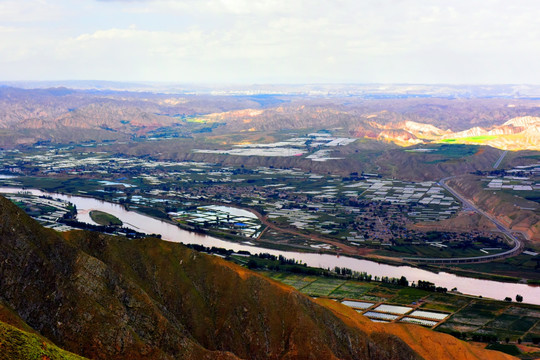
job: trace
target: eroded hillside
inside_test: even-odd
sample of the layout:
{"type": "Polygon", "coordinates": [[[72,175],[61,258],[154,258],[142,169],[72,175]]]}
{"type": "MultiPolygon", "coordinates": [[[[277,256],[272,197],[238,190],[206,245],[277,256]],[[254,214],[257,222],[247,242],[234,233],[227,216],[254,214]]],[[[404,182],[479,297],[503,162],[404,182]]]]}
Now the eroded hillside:
{"type": "Polygon", "coordinates": [[[381,99],[365,97],[334,96],[330,97],[299,95],[265,95],[257,96],[162,94],[120,91],[86,91],[63,88],[39,89],[22,89],[3,87],[0,91],[0,147],[10,147],[46,141],[61,143],[87,141],[120,140],[124,141],[149,137],[204,138],[211,136],[227,136],[226,143],[241,143],[250,140],[254,132],[260,137],[291,130],[314,131],[326,129],[342,135],[396,143],[402,147],[440,141],[492,146],[510,150],[538,149],[540,109],[537,101],[525,99],[439,98],[395,98],[381,99]]]}

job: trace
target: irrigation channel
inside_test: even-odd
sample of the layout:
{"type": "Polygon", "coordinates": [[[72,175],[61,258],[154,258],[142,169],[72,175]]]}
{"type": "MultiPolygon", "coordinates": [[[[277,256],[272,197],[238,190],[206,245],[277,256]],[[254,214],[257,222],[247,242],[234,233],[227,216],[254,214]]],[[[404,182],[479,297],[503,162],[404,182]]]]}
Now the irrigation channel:
{"type": "Polygon", "coordinates": [[[398,278],[404,276],[410,281],[418,282],[419,280],[430,281],[436,285],[450,289],[456,287],[459,292],[467,294],[502,300],[506,297],[514,298],[518,294],[523,295],[523,302],[533,304],[540,305],[540,286],[534,286],[525,284],[509,283],[464,277],[445,272],[436,273],[409,266],[397,266],[382,264],[372,261],[336,255],[273,250],[246,244],[231,242],[184,230],[173,224],[163,221],[132,211],[127,211],[120,205],[91,198],[51,193],[33,189],[9,188],[0,187],[0,193],[17,193],[22,191],[39,196],[49,196],[68,201],[76,205],[78,212],[77,219],[82,222],[94,224],[89,215],[90,210],[100,210],[111,214],[119,218],[125,226],[144,233],[153,234],[161,234],[163,240],[188,244],[199,244],[209,247],[213,246],[237,251],[244,250],[254,254],[259,253],[269,253],[275,255],[282,255],[287,258],[293,258],[314,267],[326,268],[343,267],[381,277],[385,276],[398,278]]]}

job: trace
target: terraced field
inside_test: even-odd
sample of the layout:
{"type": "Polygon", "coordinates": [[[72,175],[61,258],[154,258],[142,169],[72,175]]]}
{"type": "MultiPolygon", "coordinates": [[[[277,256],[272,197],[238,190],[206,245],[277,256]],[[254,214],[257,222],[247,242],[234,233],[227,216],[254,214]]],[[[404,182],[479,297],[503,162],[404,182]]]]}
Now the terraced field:
{"type": "Polygon", "coordinates": [[[502,340],[516,341],[520,339],[527,343],[540,340],[540,306],[491,300],[449,293],[445,294],[430,292],[414,288],[379,282],[366,282],[283,273],[265,272],[267,276],[291,286],[310,296],[333,298],[352,308],[376,322],[406,322],[433,328],[439,331],[470,339],[479,336],[490,336],[502,340]]]}

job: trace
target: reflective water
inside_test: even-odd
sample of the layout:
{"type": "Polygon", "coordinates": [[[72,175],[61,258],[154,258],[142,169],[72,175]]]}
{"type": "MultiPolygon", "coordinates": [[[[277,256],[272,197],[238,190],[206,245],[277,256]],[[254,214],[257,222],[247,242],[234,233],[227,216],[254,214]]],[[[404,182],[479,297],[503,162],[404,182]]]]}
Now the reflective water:
{"type": "MultiPolygon", "coordinates": [[[[462,293],[487,297],[502,300],[506,297],[515,298],[516,293],[523,296],[523,302],[540,305],[540,286],[532,286],[525,284],[507,283],[463,277],[444,272],[435,273],[408,266],[393,266],[370,261],[335,255],[273,250],[246,244],[242,244],[230,242],[184,230],[172,224],[132,211],[128,211],[119,205],[91,198],[49,193],[36,190],[24,189],[35,195],[46,195],[70,201],[77,206],[79,221],[93,223],[89,215],[90,210],[101,210],[114,215],[123,221],[124,225],[141,232],[152,234],[161,234],[164,240],[189,244],[200,244],[209,247],[213,246],[230,249],[235,251],[246,250],[252,253],[258,253],[263,252],[300,260],[310,266],[325,268],[343,267],[381,277],[385,276],[398,278],[404,276],[411,282],[421,280],[430,281],[436,285],[451,289],[455,287],[462,293]]],[[[17,188],[0,188],[0,193],[17,193],[23,189],[17,188]]]]}

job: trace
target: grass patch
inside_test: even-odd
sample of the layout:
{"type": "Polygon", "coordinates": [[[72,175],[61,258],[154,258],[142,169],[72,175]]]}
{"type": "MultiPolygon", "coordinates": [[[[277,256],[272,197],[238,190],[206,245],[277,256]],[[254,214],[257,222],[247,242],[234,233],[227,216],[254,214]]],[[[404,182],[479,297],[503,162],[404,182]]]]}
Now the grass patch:
{"type": "Polygon", "coordinates": [[[38,359],[73,360],[81,360],[86,358],[84,358],[61,349],[50,343],[45,342],[38,336],[18,329],[6,323],[0,322],[0,354],[2,359],[38,359]]]}
{"type": "Polygon", "coordinates": [[[486,348],[486,349],[500,351],[506,353],[510,355],[517,356],[521,354],[520,350],[518,349],[516,345],[510,344],[489,344],[486,348]]]}
{"type": "Polygon", "coordinates": [[[101,225],[105,226],[109,226],[113,225],[122,226],[123,222],[115,216],[111,214],[104,212],[96,210],[92,210],[89,214],[92,220],[98,224],[101,225]]]}

